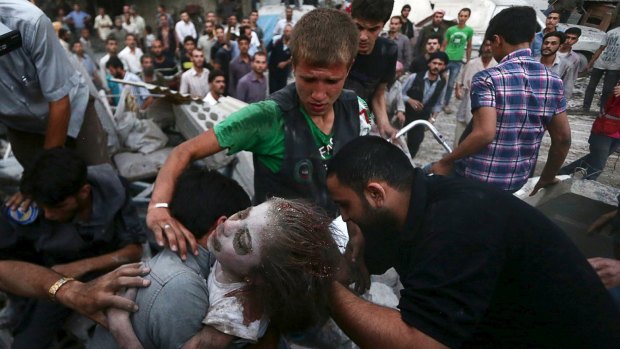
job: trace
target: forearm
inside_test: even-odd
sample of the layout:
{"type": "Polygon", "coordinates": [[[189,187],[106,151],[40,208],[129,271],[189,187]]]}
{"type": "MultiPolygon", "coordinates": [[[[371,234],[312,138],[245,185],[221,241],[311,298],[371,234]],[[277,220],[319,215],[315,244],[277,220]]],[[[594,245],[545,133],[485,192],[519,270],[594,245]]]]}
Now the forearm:
{"type": "Polygon", "coordinates": [[[49,269],[34,264],[17,261],[0,261],[0,290],[20,296],[31,298],[47,298],[49,288],[63,276],[49,269]]]}
{"type": "Polygon", "coordinates": [[[467,46],[466,53],[466,61],[469,62],[471,58],[472,49],[472,45],[471,41],[469,41],[467,46]]]}
{"type": "Polygon", "coordinates": [[[74,275],[64,275],[71,277],[78,277],[93,272],[106,272],[125,264],[139,261],[142,255],[142,246],[139,244],[131,244],[113,252],[90,258],[79,260],[74,262],[59,266],[59,268],[54,267],[55,270],[62,273],[62,270],[68,266],[71,265],[67,270],[71,270],[74,275]]]}
{"type": "Polygon", "coordinates": [[[374,93],[372,100],[372,111],[375,116],[376,120],[376,124],[381,128],[387,123],[389,123],[387,113],[387,109],[385,101],[385,89],[380,89],[374,93]]]}
{"type": "Polygon", "coordinates": [[[602,53],[606,47],[607,46],[600,46],[594,54],[588,63],[588,66],[592,66],[593,64],[599,57],[602,53]]]}
{"type": "Polygon", "coordinates": [[[570,138],[559,142],[552,142],[549,149],[547,161],[545,165],[541,174],[541,179],[545,180],[549,180],[554,178],[563,164],[565,160],[569,150],[571,142],[570,138]]]}
{"type": "Polygon", "coordinates": [[[415,346],[427,348],[438,348],[443,347],[431,338],[403,322],[400,313],[396,310],[380,306],[366,301],[356,296],[339,283],[334,282],[330,291],[330,309],[332,317],[343,331],[361,348],[411,348],[415,346]]]}
{"type": "Polygon", "coordinates": [[[69,121],[71,116],[70,100],[68,95],[56,101],[49,102],[49,113],[44,143],[44,148],[46,149],[63,146],[65,144],[69,121]]]}

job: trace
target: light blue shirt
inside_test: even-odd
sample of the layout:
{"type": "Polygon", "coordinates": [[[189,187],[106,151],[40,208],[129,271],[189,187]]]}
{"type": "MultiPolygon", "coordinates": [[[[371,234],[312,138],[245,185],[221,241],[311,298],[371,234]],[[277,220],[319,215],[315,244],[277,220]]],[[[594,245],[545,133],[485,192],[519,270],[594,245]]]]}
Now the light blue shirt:
{"type": "MultiPolygon", "coordinates": [[[[424,76],[424,88],[423,99],[422,103],[425,104],[427,103],[434,93],[439,81],[439,76],[432,84],[428,77],[428,72],[426,72],[424,76]]],[[[417,74],[414,73],[409,76],[405,82],[402,89],[403,102],[407,103],[410,98],[407,94],[408,90],[411,88],[417,74]]],[[[435,104],[432,108],[432,112],[435,113],[441,111],[442,105],[446,91],[446,84],[435,104]]]]}
{"type": "Polygon", "coordinates": [[[28,1],[20,0],[0,0],[0,21],[9,28],[20,32],[22,37],[22,47],[0,57],[0,122],[10,128],[26,132],[44,134],[46,130],[49,111],[49,102],[56,101],[68,95],[71,103],[71,118],[69,122],[68,135],[75,138],[80,130],[89,97],[88,85],[85,79],[71,63],[67,54],[60,44],[49,19],[42,11],[28,1]]]}

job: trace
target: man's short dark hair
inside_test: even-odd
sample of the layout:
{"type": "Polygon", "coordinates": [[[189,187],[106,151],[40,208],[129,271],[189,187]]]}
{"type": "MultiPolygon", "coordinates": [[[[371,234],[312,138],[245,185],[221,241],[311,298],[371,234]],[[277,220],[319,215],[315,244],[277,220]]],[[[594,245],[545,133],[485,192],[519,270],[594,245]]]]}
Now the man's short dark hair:
{"type": "Polygon", "coordinates": [[[248,195],[238,183],[232,179],[226,177],[215,171],[211,171],[195,168],[189,168],[178,179],[170,205],[171,215],[177,219],[198,239],[203,237],[222,215],[228,217],[252,205],[248,195]]]}
{"type": "Polygon", "coordinates": [[[328,176],[335,175],[339,182],[353,189],[358,195],[362,196],[366,185],[370,181],[384,181],[392,187],[400,191],[410,190],[413,176],[413,167],[408,158],[399,148],[380,137],[374,136],[364,136],[356,138],[345,145],[328,163],[328,176]]]}
{"type": "Polygon", "coordinates": [[[293,30],[289,46],[291,51],[292,59],[294,65],[298,64],[303,61],[307,65],[318,67],[327,67],[337,64],[342,64],[351,65],[356,56],[358,49],[359,35],[358,31],[350,16],[345,13],[332,9],[320,8],[309,12],[300,19],[296,24],[293,30]],[[330,34],[329,41],[325,37],[325,28],[338,28],[338,30],[333,30],[330,34]]]}
{"type": "Polygon", "coordinates": [[[576,37],[580,37],[582,32],[580,28],[576,27],[570,27],[563,33],[566,34],[572,34],[578,36],[576,37]]]}
{"type": "Polygon", "coordinates": [[[389,19],[394,5],[394,0],[354,0],[351,9],[351,16],[355,19],[369,20],[369,21],[386,23],[389,19]]]}
{"type": "Polygon", "coordinates": [[[60,28],[58,32],[58,37],[62,39],[68,31],[66,28],[60,28]]]}
{"type": "Polygon", "coordinates": [[[109,34],[106,39],[105,42],[105,44],[107,44],[111,41],[117,42],[117,40],[114,34],[109,34]]]}
{"type": "Polygon", "coordinates": [[[548,13],[546,17],[550,17],[548,16],[551,15],[553,13],[558,14],[556,15],[561,16],[561,14],[559,10],[556,10],[554,9],[552,10],[548,13]]]}
{"type": "Polygon", "coordinates": [[[427,37],[425,42],[424,43],[425,46],[427,44],[429,40],[433,39],[437,39],[440,45],[441,45],[443,40],[443,36],[435,33],[433,33],[427,37]]]}
{"type": "Polygon", "coordinates": [[[462,12],[467,12],[470,16],[471,14],[471,9],[469,8],[463,8],[459,11],[459,15],[462,12]]]}
{"type": "Polygon", "coordinates": [[[125,37],[126,40],[128,37],[133,37],[135,41],[136,39],[137,41],[137,38],[135,34],[131,33],[127,33],[125,37]]]}
{"type": "Polygon", "coordinates": [[[248,45],[251,41],[250,38],[244,35],[240,35],[237,40],[238,44],[240,41],[244,41],[248,42],[248,45]]]}
{"type": "Polygon", "coordinates": [[[564,33],[559,31],[555,31],[547,33],[543,37],[543,42],[549,37],[555,37],[559,38],[560,44],[563,44],[565,40],[566,37],[564,33]]]}
{"type": "Polygon", "coordinates": [[[226,78],[226,74],[221,70],[215,70],[209,73],[208,82],[211,83],[215,80],[216,77],[220,76],[226,78]]]}
{"type": "Polygon", "coordinates": [[[406,9],[411,10],[411,6],[409,4],[404,4],[406,5],[402,6],[401,11],[402,14],[402,11],[406,9]]]}
{"type": "Polygon", "coordinates": [[[493,17],[489,23],[484,37],[494,43],[494,35],[500,36],[508,43],[512,45],[516,45],[527,42],[531,42],[535,33],[537,25],[536,18],[536,12],[532,7],[526,6],[514,6],[503,10],[493,17]]]}
{"type": "Polygon", "coordinates": [[[118,68],[124,68],[123,62],[116,56],[111,56],[107,62],[106,64],[106,68],[111,68],[109,67],[118,68]]]}
{"type": "Polygon", "coordinates": [[[401,16],[397,15],[393,16],[390,19],[390,24],[392,20],[396,19],[400,22],[401,26],[403,24],[403,20],[401,16]]]}
{"type": "Polygon", "coordinates": [[[190,35],[189,35],[184,38],[183,43],[186,44],[186,43],[191,41],[192,42],[195,44],[196,44],[196,40],[190,35]]]}
{"type": "Polygon", "coordinates": [[[142,65],[145,59],[149,59],[153,60],[153,57],[151,55],[147,54],[143,54],[140,58],[140,62],[142,65]]]}
{"type": "Polygon", "coordinates": [[[34,201],[40,204],[53,206],[60,203],[69,197],[77,194],[86,183],[87,175],[87,168],[85,163],[73,150],[66,148],[52,148],[41,152],[24,172],[21,180],[20,187],[21,192],[32,197],[34,201]]]}
{"type": "Polygon", "coordinates": [[[266,58],[267,58],[267,54],[263,51],[257,51],[252,57],[252,62],[254,61],[257,56],[262,56],[266,58]]]}

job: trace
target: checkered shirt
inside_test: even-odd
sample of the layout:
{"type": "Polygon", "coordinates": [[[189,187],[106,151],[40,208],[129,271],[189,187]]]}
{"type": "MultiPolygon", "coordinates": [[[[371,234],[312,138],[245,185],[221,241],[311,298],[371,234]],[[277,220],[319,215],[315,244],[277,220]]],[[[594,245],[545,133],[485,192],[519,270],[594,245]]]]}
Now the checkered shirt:
{"type": "Polygon", "coordinates": [[[471,90],[472,111],[480,107],[494,107],[497,112],[496,136],[492,142],[475,154],[457,161],[455,168],[459,175],[479,181],[486,182],[505,190],[515,191],[524,185],[536,163],[539,149],[546,127],[554,115],[566,111],[566,101],[563,94],[563,84],[560,78],[531,57],[531,49],[521,49],[508,54],[497,66],[477,73],[473,78],[471,90]]]}

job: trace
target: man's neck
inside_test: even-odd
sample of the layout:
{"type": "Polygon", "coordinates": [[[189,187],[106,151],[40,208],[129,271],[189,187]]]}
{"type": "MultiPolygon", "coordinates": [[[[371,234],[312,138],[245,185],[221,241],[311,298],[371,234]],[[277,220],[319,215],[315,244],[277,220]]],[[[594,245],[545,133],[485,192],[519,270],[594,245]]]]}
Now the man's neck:
{"type": "Polygon", "coordinates": [[[240,56],[239,54],[240,59],[244,61],[244,62],[248,62],[250,58],[249,54],[247,53],[240,53],[240,56]]]}
{"type": "Polygon", "coordinates": [[[481,56],[481,60],[482,62],[484,67],[485,67],[491,62],[492,58],[492,57],[481,56]]]}
{"type": "Polygon", "coordinates": [[[554,54],[547,56],[541,56],[541,63],[548,67],[552,67],[556,57],[556,56],[555,52],[554,54]]]}
{"type": "Polygon", "coordinates": [[[394,31],[396,32],[392,32],[390,31],[389,30],[388,35],[391,39],[396,39],[398,35],[398,32],[394,31]]]}
{"type": "Polygon", "coordinates": [[[220,97],[221,97],[220,94],[216,93],[215,94],[212,90],[211,93],[211,94],[214,100],[219,101],[220,97]]]}
{"type": "Polygon", "coordinates": [[[262,80],[264,78],[264,74],[263,73],[259,73],[255,71],[254,70],[254,74],[257,80],[262,80]]]}
{"type": "Polygon", "coordinates": [[[194,64],[193,67],[193,68],[196,72],[198,75],[202,74],[203,70],[203,67],[199,67],[194,64]]]}
{"type": "Polygon", "coordinates": [[[564,53],[570,53],[572,50],[572,46],[568,46],[566,49],[564,46],[561,46],[559,50],[559,52],[564,53]]]}
{"type": "Polygon", "coordinates": [[[460,23],[456,26],[460,29],[463,29],[466,25],[466,21],[465,23],[460,23]]]}
{"type": "Polygon", "coordinates": [[[557,31],[557,27],[549,28],[545,27],[545,28],[543,32],[544,34],[549,33],[555,31],[557,31]]]}
{"type": "Polygon", "coordinates": [[[429,69],[428,74],[428,78],[430,81],[434,81],[438,79],[438,74],[436,74],[432,73],[429,69]]]}

